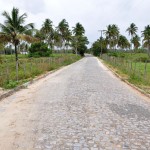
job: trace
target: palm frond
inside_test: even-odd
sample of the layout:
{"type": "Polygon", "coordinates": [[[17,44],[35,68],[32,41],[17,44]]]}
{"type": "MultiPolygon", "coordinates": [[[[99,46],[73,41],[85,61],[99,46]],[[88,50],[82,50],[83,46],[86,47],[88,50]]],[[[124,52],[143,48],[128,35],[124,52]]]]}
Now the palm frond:
{"type": "Polygon", "coordinates": [[[27,14],[25,13],[19,17],[18,18],[18,24],[24,24],[26,17],[27,19],[27,14]]]}
{"type": "Polygon", "coordinates": [[[0,27],[2,32],[9,34],[11,34],[11,31],[9,27],[4,25],[0,23],[0,27]]]}
{"type": "Polygon", "coordinates": [[[1,14],[6,18],[5,23],[6,24],[13,24],[13,22],[11,17],[8,12],[5,11],[1,14]]]}
{"type": "Polygon", "coordinates": [[[29,42],[30,43],[39,42],[39,39],[31,36],[30,35],[20,34],[17,36],[17,38],[22,40],[25,41],[29,42]]]}
{"type": "Polygon", "coordinates": [[[1,32],[0,35],[0,43],[6,43],[11,42],[11,38],[8,34],[7,36],[6,34],[1,32]]]}

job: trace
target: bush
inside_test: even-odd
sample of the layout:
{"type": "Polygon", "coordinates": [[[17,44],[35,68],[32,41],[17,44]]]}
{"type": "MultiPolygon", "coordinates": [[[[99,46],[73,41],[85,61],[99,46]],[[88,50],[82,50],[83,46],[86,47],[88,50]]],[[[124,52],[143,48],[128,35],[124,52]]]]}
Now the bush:
{"type": "Polygon", "coordinates": [[[7,89],[11,89],[17,87],[18,83],[19,82],[15,81],[9,80],[11,81],[7,81],[4,85],[5,88],[7,89]]]}
{"type": "Polygon", "coordinates": [[[32,46],[29,48],[29,57],[45,57],[50,56],[50,55],[52,52],[53,51],[49,49],[47,44],[46,44],[42,42],[38,43],[34,43],[30,45],[32,46]]]}

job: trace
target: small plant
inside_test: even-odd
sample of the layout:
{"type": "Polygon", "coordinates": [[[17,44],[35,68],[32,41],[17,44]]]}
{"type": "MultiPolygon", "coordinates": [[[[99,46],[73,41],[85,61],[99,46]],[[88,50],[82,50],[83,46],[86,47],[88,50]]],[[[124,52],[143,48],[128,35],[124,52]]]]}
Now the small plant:
{"type": "Polygon", "coordinates": [[[18,83],[19,82],[15,81],[10,80],[8,81],[4,84],[5,89],[6,88],[7,89],[11,89],[17,87],[18,83]]]}

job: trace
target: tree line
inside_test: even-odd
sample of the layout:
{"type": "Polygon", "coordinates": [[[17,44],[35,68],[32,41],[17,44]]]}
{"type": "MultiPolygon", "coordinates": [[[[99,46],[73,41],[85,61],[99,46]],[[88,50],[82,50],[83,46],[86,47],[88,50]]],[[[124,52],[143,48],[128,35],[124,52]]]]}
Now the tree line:
{"type": "Polygon", "coordinates": [[[85,35],[85,30],[82,24],[80,23],[76,23],[75,27],[71,30],[69,26],[69,23],[64,19],[55,27],[50,19],[47,18],[43,23],[41,28],[40,29],[36,29],[33,23],[25,24],[25,21],[27,17],[27,14],[25,13],[21,15],[19,13],[19,9],[17,8],[13,8],[11,12],[12,13],[10,13],[6,11],[3,12],[2,15],[5,19],[4,24],[0,23],[0,48],[3,49],[6,45],[11,44],[14,46],[15,55],[16,57],[16,61],[18,61],[18,48],[29,49],[29,51],[31,47],[36,47],[36,44],[41,46],[41,51],[43,47],[48,47],[46,48],[53,50],[57,49],[62,50],[65,52],[69,49],[73,50],[75,54],[79,54],[78,53],[83,56],[85,51],[87,48],[87,44],[89,43],[87,38],[85,35]]]}
{"type": "Polygon", "coordinates": [[[150,25],[147,25],[141,33],[142,33],[142,37],[143,39],[137,34],[138,28],[134,23],[131,23],[129,27],[126,29],[126,33],[127,31],[130,37],[130,40],[127,39],[127,37],[121,34],[120,35],[120,30],[118,26],[116,24],[108,25],[106,29],[106,30],[103,31],[105,36],[105,38],[101,37],[97,41],[93,43],[92,48],[93,52],[95,55],[99,55],[101,50],[103,51],[101,52],[105,52],[108,50],[112,50],[116,51],[117,49],[126,50],[131,50],[135,52],[137,50],[142,46],[142,47],[146,49],[149,57],[150,57],[150,25]],[[142,43],[141,45],[141,41],[142,39],[142,43]]]}

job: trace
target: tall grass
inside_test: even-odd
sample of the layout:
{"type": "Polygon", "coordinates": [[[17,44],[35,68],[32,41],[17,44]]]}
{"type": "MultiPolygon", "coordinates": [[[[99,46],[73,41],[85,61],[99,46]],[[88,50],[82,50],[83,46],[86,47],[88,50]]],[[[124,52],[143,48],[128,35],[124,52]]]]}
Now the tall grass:
{"type": "Polygon", "coordinates": [[[59,68],[59,67],[67,65],[72,63],[80,59],[82,57],[71,54],[54,54],[50,57],[42,58],[29,58],[25,56],[21,56],[19,60],[19,64],[18,79],[19,81],[17,82],[16,80],[17,76],[16,67],[16,63],[14,57],[8,56],[2,56],[2,58],[0,64],[0,87],[8,88],[12,88],[34,78],[34,77],[46,72],[49,71],[59,68]]]}
{"type": "Polygon", "coordinates": [[[128,54],[129,56],[124,57],[120,57],[108,56],[106,53],[102,58],[109,66],[114,68],[116,72],[123,76],[130,82],[136,85],[145,90],[149,93],[150,93],[150,63],[147,58],[146,60],[144,60],[140,59],[146,56],[143,54],[133,55],[133,56],[128,54]]]}

